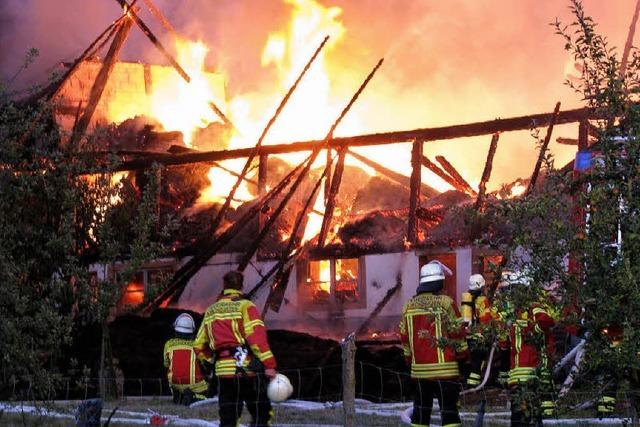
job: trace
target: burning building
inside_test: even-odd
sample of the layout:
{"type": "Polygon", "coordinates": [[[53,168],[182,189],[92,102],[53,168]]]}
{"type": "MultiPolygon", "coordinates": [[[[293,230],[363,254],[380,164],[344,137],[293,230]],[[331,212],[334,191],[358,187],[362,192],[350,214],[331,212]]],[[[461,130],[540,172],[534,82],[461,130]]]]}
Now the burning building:
{"type": "MultiPolygon", "coordinates": [[[[547,145],[555,124],[580,123],[579,144],[585,144],[591,111],[579,109],[546,113],[474,123],[391,132],[362,134],[363,128],[352,125],[350,138],[333,133],[380,66],[380,60],[345,106],[329,98],[325,50],[333,48],[344,32],[337,9],[324,7],[313,1],[296,1],[288,31],[271,34],[264,47],[262,62],[276,65],[280,79],[274,91],[286,94],[280,104],[264,109],[275,112],[264,125],[249,118],[246,97],[227,97],[223,75],[205,71],[206,45],[174,36],[176,56],[169,54],[133,9],[122,0],[125,12],[94,44],[105,46],[113,37],[106,55],[98,61],[99,48],[91,48],[67,68],[61,84],[46,95],[57,99],[57,117],[73,138],[81,139],[87,128],[106,124],[107,129],[102,148],[123,160],[118,167],[133,186],[140,187],[139,171],[157,164],[163,165],[158,208],[180,218],[180,228],[166,257],[144,266],[125,292],[122,305],[144,303],[144,312],[165,306],[202,311],[219,295],[223,274],[232,269],[244,269],[247,289],[271,327],[338,335],[350,330],[391,332],[396,326],[402,303],[415,293],[420,265],[437,258],[453,272],[446,280],[445,292],[458,302],[471,273],[490,274],[490,265],[500,262],[500,254],[474,245],[455,209],[472,206],[480,211],[488,198],[520,195],[535,186],[535,180],[518,182],[496,195],[486,191],[500,134],[547,126],[547,145]],[[427,158],[422,147],[426,142],[492,135],[480,183],[471,185],[455,167],[456,156],[427,158]],[[117,62],[117,53],[135,23],[172,64],[165,66],[117,62]],[[386,157],[407,157],[402,168],[387,168],[371,150],[372,145],[402,144],[404,150],[388,149],[386,157]],[[146,302],[145,291],[171,277],[156,299],[146,302]],[[422,179],[424,172],[437,176],[442,182],[422,179]],[[318,119],[337,117],[331,128],[318,119]]],[[[96,267],[98,280],[113,273],[96,267]]]]}

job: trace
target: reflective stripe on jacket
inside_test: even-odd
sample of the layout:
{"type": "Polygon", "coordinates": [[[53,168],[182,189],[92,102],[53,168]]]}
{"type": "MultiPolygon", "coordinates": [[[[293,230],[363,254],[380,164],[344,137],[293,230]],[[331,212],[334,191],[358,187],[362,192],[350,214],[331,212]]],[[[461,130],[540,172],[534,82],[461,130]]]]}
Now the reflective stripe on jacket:
{"type": "Polygon", "coordinates": [[[511,368],[509,372],[508,384],[513,385],[519,382],[525,382],[536,378],[537,369],[547,369],[547,357],[545,345],[546,337],[555,323],[553,319],[546,309],[538,305],[536,305],[525,311],[521,310],[516,315],[516,319],[513,323],[510,330],[511,356],[511,368]]]}
{"type": "Polygon", "coordinates": [[[436,295],[428,293],[421,293],[409,300],[404,306],[400,326],[400,334],[405,358],[411,365],[411,374],[412,378],[429,379],[449,379],[459,377],[457,354],[467,350],[467,345],[464,339],[465,335],[460,314],[452,299],[444,295],[436,295]]]}
{"type": "Polygon", "coordinates": [[[265,326],[255,305],[238,291],[227,289],[214,304],[208,307],[194,343],[194,348],[199,358],[213,363],[215,351],[228,350],[231,355],[217,358],[215,362],[215,371],[217,376],[234,376],[237,372],[236,361],[232,355],[238,346],[246,346],[251,350],[242,365],[245,370],[254,356],[260,360],[266,369],[276,369],[276,362],[268,344],[265,326]]]}
{"type": "Polygon", "coordinates": [[[175,338],[167,341],[165,344],[163,353],[164,357],[164,366],[168,368],[167,375],[168,381],[172,386],[185,387],[189,386],[194,392],[207,390],[208,385],[201,372],[200,366],[196,360],[196,354],[193,348],[193,341],[179,338],[175,338]]]}

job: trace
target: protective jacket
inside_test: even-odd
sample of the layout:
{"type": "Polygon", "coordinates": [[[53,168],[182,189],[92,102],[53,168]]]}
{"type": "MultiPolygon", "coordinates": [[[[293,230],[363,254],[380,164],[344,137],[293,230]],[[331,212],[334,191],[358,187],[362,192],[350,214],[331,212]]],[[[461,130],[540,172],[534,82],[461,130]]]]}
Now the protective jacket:
{"type": "Polygon", "coordinates": [[[546,340],[554,323],[552,316],[542,305],[536,304],[526,310],[520,310],[515,313],[515,319],[510,327],[511,361],[508,383],[513,386],[519,382],[525,382],[536,378],[536,370],[547,368],[546,340]]]}
{"type": "Polygon", "coordinates": [[[215,303],[208,308],[205,314],[194,344],[194,348],[199,358],[211,363],[215,360],[215,372],[217,376],[224,377],[233,376],[237,374],[252,374],[248,367],[254,357],[263,363],[265,369],[276,369],[276,362],[268,344],[265,326],[255,305],[236,290],[226,289],[215,303]]]}
{"type": "Polygon", "coordinates": [[[464,329],[459,311],[452,299],[445,295],[436,295],[429,293],[420,293],[408,301],[404,306],[400,326],[400,334],[405,358],[411,366],[411,377],[419,379],[450,379],[459,377],[458,359],[465,356],[468,352],[464,329]]]}
{"type": "Polygon", "coordinates": [[[164,366],[168,369],[167,374],[168,382],[172,387],[182,391],[189,387],[194,393],[201,393],[207,390],[208,384],[201,372],[200,366],[196,359],[196,355],[193,349],[193,341],[179,338],[173,338],[166,342],[164,348],[164,366]]]}

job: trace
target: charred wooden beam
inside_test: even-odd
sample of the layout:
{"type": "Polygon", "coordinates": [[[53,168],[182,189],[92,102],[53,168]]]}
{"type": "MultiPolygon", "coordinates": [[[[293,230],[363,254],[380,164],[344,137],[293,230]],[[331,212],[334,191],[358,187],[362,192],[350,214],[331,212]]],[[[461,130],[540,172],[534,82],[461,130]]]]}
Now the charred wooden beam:
{"type": "MultiPolygon", "coordinates": [[[[326,36],[316,50],[283,98],[258,139],[255,146],[250,148],[245,164],[241,172],[242,176],[246,175],[255,156],[261,155],[260,150],[262,146],[262,142],[280,114],[292,94],[297,88],[299,83],[302,79],[325,45],[329,37],[326,36]]],[[[214,219],[213,224],[214,228],[217,228],[225,215],[236,192],[242,180],[238,179],[234,184],[229,193],[222,207],[214,219]]]]}
{"type": "MultiPolygon", "coordinates": [[[[410,178],[387,168],[372,160],[349,149],[347,153],[364,164],[372,168],[378,173],[403,186],[410,189],[410,178]]],[[[425,184],[421,184],[420,188],[423,195],[427,197],[432,197],[438,194],[438,191],[431,187],[425,184]]]]}
{"type": "Polygon", "coordinates": [[[578,141],[577,139],[578,150],[581,151],[587,149],[589,145],[589,122],[586,120],[582,120],[579,125],[578,134],[578,141]]]}
{"type": "MultiPolygon", "coordinates": [[[[348,137],[332,137],[328,143],[331,148],[352,147],[404,143],[417,139],[427,142],[493,134],[497,132],[504,132],[526,130],[547,125],[550,121],[553,113],[542,113],[532,115],[450,126],[371,134],[367,134],[348,137]]],[[[215,161],[249,157],[254,150],[254,146],[249,148],[193,153],[165,157],[138,159],[123,162],[114,169],[124,171],[148,168],[155,162],[167,165],[173,165],[195,163],[215,160],[215,161]]],[[[323,140],[304,141],[261,146],[257,151],[257,155],[281,154],[305,151],[311,151],[324,144],[323,140]]],[[[589,108],[581,108],[559,112],[556,124],[576,123],[583,119],[602,119],[604,115],[589,108]]]]}
{"type": "MultiPolygon", "coordinates": [[[[323,146],[319,146],[311,153],[305,166],[300,174],[267,222],[251,246],[238,265],[239,270],[244,270],[257,250],[260,244],[273,224],[297,189],[300,184],[306,177],[310,169],[320,152],[322,148],[326,148],[326,145],[332,136],[335,130],[357,100],[362,92],[376,73],[383,61],[382,58],[370,72],[346,105],[332,125],[325,138],[323,146]]],[[[328,168],[325,168],[324,174],[327,174],[328,168]]]]}
{"type": "Polygon", "coordinates": [[[443,155],[437,155],[436,159],[447,173],[463,188],[466,193],[472,196],[478,195],[476,192],[468,183],[455,168],[443,155]]]}
{"type": "Polygon", "coordinates": [[[84,134],[92,118],[98,103],[101,97],[119,54],[121,49],[129,34],[132,24],[131,19],[125,19],[120,22],[119,27],[107,54],[92,86],[86,108],[77,123],[72,135],[72,141],[77,142],[84,134]]]}
{"type": "Polygon", "coordinates": [[[459,183],[443,170],[436,164],[431,161],[430,159],[423,155],[422,155],[420,160],[423,166],[424,166],[446,182],[450,185],[455,189],[459,191],[464,192],[464,190],[459,183]]]}
{"type": "MultiPolygon", "coordinates": [[[[266,193],[267,189],[267,176],[268,156],[264,155],[259,156],[258,171],[258,193],[261,198],[266,193]]],[[[265,221],[265,216],[263,211],[261,210],[259,214],[258,218],[259,229],[263,228],[265,221]]]]}
{"type": "Polygon", "coordinates": [[[478,188],[478,193],[475,205],[475,209],[478,211],[483,211],[484,207],[484,201],[486,189],[486,185],[490,178],[492,170],[493,161],[497,148],[499,138],[499,134],[497,133],[493,135],[488,152],[487,157],[484,168],[478,188]]]}
{"type": "MultiPolygon", "coordinates": [[[[328,234],[335,208],[335,203],[341,182],[344,169],[344,164],[347,150],[343,149],[339,151],[329,191],[326,198],[326,205],[320,232],[318,236],[317,246],[320,248],[324,246],[328,234]]],[[[331,169],[331,162],[327,162],[327,168],[331,169]]],[[[327,181],[329,176],[327,172],[327,181]]]]}
{"type": "Polygon", "coordinates": [[[635,9],[629,29],[621,61],[620,66],[619,74],[621,78],[625,77],[628,60],[629,56],[633,43],[634,36],[640,12],[640,0],[638,0],[636,3],[635,9]]]}
{"type": "Polygon", "coordinates": [[[231,121],[221,110],[213,101],[210,101],[209,104],[210,107],[218,117],[220,117],[224,124],[235,131],[238,132],[238,130],[234,124],[231,121]]]}
{"type": "Polygon", "coordinates": [[[284,188],[288,185],[295,174],[304,166],[304,161],[295,168],[276,186],[263,197],[232,225],[219,235],[215,236],[204,241],[200,250],[176,272],[168,286],[152,301],[141,310],[147,313],[167,300],[176,301],[179,297],[190,279],[199,271],[201,267],[233,238],[257,215],[259,211],[281,193],[284,188]]]}
{"type": "Polygon", "coordinates": [[[151,42],[162,54],[169,62],[171,65],[186,82],[190,82],[191,78],[180,65],[166,49],[149,28],[139,17],[135,11],[131,7],[126,0],[116,0],[124,10],[131,18],[151,42]]]}
{"type": "Polygon", "coordinates": [[[143,0],[149,10],[169,33],[171,33],[174,38],[178,38],[178,35],[175,29],[172,25],[160,10],[156,6],[153,2],[153,0],[143,0]]]}
{"type": "Polygon", "coordinates": [[[407,239],[410,243],[414,244],[417,243],[417,230],[416,211],[419,206],[420,202],[421,170],[421,163],[420,158],[422,155],[422,141],[414,141],[412,148],[412,154],[411,158],[412,172],[410,180],[409,205],[407,239]]]}
{"type": "Polygon", "coordinates": [[[561,137],[557,137],[556,140],[557,143],[563,145],[568,145],[577,146],[580,144],[579,143],[578,139],[572,138],[561,137]]]}
{"type": "MultiPolygon", "coordinates": [[[[331,185],[332,176],[330,172],[325,179],[324,194],[324,199],[325,207],[327,204],[331,186],[331,185]]],[[[332,156],[332,150],[327,148],[326,153],[326,167],[331,168],[332,162],[333,161],[332,156]]]]}
{"type": "Polygon", "coordinates": [[[401,288],[403,284],[402,281],[402,276],[400,272],[396,276],[396,283],[393,287],[389,288],[384,296],[378,303],[374,309],[364,322],[360,326],[357,330],[355,335],[357,336],[365,332],[374,318],[377,317],[384,307],[391,299],[401,288]]]}
{"type": "Polygon", "coordinates": [[[550,141],[554,126],[556,124],[560,109],[561,104],[559,101],[556,105],[544,139],[539,152],[538,158],[534,167],[529,184],[525,193],[525,197],[531,194],[531,193],[535,187],[540,170],[547,151],[548,146],[550,141]]]}

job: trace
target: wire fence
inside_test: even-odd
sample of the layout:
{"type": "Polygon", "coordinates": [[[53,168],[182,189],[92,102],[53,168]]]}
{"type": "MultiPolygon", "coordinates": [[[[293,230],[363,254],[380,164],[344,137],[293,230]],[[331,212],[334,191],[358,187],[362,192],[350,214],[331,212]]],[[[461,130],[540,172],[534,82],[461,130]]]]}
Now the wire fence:
{"type": "MultiPolygon", "coordinates": [[[[37,388],[32,380],[13,381],[10,385],[11,389],[7,396],[9,400],[84,400],[99,396],[101,388],[116,387],[110,391],[120,398],[141,397],[169,397],[173,394],[166,378],[120,378],[111,379],[85,378],[60,378],[50,387],[45,395],[37,388]]],[[[391,369],[360,361],[355,361],[355,398],[381,404],[388,403],[409,402],[413,400],[415,384],[408,373],[391,369]]],[[[343,397],[342,364],[292,369],[279,371],[289,378],[294,390],[291,399],[320,402],[341,402],[343,397]]],[[[596,385],[587,390],[583,388],[571,392],[557,402],[557,413],[563,417],[577,417],[595,414],[598,399],[603,393],[596,385]]],[[[477,392],[460,395],[460,407],[472,411],[483,400],[491,411],[504,411],[509,409],[512,392],[493,384],[477,392]]],[[[625,417],[634,417],[639,400],[640,390],[618,391],[616,414],[625,417]]],[[[215,376],[212,382],[212,395],[217,391],[215,376]]],[[[464,383],[449,380],[461,390],[464,383]]]]}

